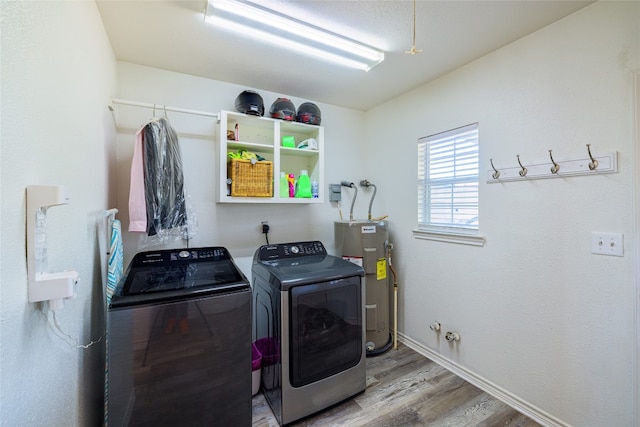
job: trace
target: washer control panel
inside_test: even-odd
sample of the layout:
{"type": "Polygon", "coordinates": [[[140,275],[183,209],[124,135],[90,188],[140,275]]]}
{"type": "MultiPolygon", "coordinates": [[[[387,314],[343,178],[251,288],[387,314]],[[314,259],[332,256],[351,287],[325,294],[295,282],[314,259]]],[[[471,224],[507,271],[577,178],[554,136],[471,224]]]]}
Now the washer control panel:
{"type": "Polygon", "coordinates": [[[257,256],[258,260],[265,261],[283,259],[287,259],[306,256],[319,255],[327,255],[326,249],[320,241],[309,241],[307,242],[286,243],[284,244],[266,245],[259,248],[257,256]]]}
{"type": "Polygon", "coordinates": [[[231,259],[228,251],[223,247],[206,247],[202,248],[196,248],[164,250],[144,252],[137,254],[132,261],[132,266],[135,267],[147,265],[156,265],[160,264],[167,265],[174,263],[191,262],[221,261],[231,259]]]}
{"type": "Polygon", "coordinates": [[[185,249],[177,251],[171,251],[169,255],[169,261],[203,260],[202,261],[208,260],[217,261],[230,258],[225,248],[219,247],[211,247],[207,248],[185,249]]]}

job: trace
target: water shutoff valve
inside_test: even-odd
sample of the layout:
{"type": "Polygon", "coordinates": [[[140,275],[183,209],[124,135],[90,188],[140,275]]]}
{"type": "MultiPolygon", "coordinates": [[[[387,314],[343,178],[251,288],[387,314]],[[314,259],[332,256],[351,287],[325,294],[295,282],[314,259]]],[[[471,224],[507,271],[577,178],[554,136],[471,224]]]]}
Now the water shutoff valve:
{"type": "Polygon", "coordinates": [[[460,339],[460,335],[456,332],[447,332],[445,336],[445,339],[450,342],[459,341],[460,339]]]}
{"type": "Polygon", "coordinates": [[[435,322],[430,325],[430,329],[436,332],[439,332],[441,328],[441,324],[439,322],[435,322]]]}

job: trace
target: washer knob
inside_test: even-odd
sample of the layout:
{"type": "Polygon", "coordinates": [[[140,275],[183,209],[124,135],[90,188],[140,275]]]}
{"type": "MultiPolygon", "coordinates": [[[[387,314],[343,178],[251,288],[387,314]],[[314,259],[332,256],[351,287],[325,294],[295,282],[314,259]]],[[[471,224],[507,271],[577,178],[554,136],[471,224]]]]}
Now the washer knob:
{"type": "Polygon", "coordinates": [[[178,252],[179,259],[180,258],[185,259],[190,257],[190,252],[185,250],[178,252]]]}

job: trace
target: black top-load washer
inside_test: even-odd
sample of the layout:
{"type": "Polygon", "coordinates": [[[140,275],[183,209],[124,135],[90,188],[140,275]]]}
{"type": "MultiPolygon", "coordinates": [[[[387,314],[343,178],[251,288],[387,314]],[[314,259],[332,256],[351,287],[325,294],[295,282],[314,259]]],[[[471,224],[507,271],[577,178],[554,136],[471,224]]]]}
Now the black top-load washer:
{"type": "Polygon", "coordinates": [[[140,425],[162,426],[167,425],[218,425],[251,426],[251,290],[247,279],[237,267],[228,251],[222,247],[151,251],[137,254],[116,289],[108,308],[108,424],[117,426],[140,425]]]}
{"type": "Polygon", "coordinates": [[[254,297],[256,345],[262,354],[262,386],[264,394],[280,424],[287,424],[314,413],[363,391],[366,385],[364,306],[362,278],[365,272],[360,266],[328,254],[322,243],[318,241],[264,245],[255,252],[252,269],[252,277],[254,297]]]}

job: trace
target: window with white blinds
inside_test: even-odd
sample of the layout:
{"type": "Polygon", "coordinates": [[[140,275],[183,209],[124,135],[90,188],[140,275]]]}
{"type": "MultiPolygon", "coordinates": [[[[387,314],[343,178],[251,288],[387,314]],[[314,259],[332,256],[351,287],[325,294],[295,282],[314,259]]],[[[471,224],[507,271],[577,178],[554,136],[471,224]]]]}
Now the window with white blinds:
{"type": "Polygon", "coordinates": [[[447,232],[469,232],[478,229],[478,190],[479,186],[478,147],[478,123],[434,135],[420,138],[418,142],[418,230],[441,230],[447,232]]]}

